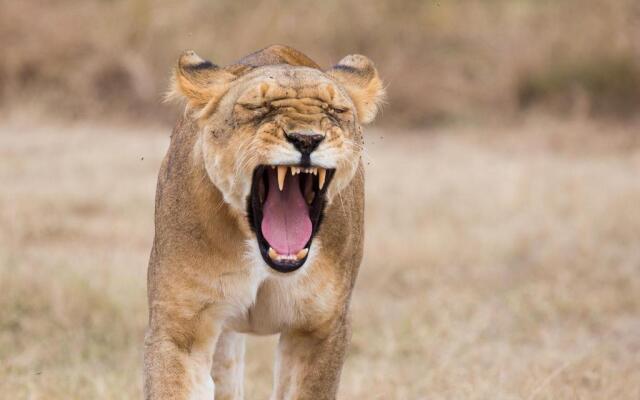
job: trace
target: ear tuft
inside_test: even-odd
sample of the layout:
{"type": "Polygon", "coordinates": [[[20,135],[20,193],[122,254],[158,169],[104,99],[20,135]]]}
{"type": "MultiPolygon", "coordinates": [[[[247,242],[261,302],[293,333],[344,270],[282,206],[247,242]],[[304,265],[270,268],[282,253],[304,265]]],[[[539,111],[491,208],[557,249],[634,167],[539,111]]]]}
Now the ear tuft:
{"type": "Polygon", "coordinates": [[[235,79],[235,75],[202,58],[193,51],[189,50],[182,53],[175,67],[171,85],[165,99],[170,100],[184,97],[190,105],[196,108],[202,108],[212,101],[220,98],[228,89],[228,83],[235,79]]]}
{"type": "Polygon", "coordinates": [[[366,124],[372,122],[381,106],[384,102],[386,96],[383,84],[372,61],[363,55],[348,55],[341,60],[338,64],[330,69],[327,73],[339,82],[347,91],[356,107],[359,119],[362,124],[366,124]]]}

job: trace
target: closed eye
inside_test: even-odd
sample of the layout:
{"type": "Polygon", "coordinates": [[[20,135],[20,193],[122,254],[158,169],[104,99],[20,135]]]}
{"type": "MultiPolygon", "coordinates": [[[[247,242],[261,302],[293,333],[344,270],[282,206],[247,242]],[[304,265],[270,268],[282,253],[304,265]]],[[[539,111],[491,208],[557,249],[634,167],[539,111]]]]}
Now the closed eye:
{"type": "Polygon", "coordinates": [[[250,104],[246,103],[248,104],[238,104],[240,105],[244,108],[248,110],[256,110],[265,109],[267,108],[266,104],[262,103],[263,104],[250,104]]]}
{"type": "Polygon", "coordinates": [[[234,109],[234,118],[241,123],[255,122],[260,120],[264,118],[270,114],[273,110],[268,104],[262,103],[254,104],[256,103],[238,103],[234,109]]]}
{"type": "Polygon", "coordinates": [[[340,114],[345,113],[350,110],[347,109],[349,108],[336,107],[334,107],[332,108],[334,112],[340,114]]]}

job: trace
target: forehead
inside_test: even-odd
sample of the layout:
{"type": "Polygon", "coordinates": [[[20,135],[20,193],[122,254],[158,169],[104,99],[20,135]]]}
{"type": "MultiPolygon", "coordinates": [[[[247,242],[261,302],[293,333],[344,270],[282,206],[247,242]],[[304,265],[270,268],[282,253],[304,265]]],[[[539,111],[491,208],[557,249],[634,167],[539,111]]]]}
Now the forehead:
{"type": "Polygon", "coordinates": [[[316,69],[304,67],[296,67],[285,65],[279,65],[259,68],[246,75],[239,95],[238,102],[252,103],[270,101],[286,98],[315,98],[327,103],[338,105],[347,105],[349,101],[342,88],[334,81],[328,77],[322,72],[316,69]]]}

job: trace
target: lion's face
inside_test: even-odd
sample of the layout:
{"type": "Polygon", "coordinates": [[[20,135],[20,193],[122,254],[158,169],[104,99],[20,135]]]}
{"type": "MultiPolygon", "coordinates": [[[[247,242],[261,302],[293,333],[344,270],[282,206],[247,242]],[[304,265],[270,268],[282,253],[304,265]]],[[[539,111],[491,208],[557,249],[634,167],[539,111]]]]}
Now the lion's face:
{"type": "MultiPolygon", "coordinates": [[[[209,78],[206,83],[207,90],[218,91],[200,108],[195,107],[200,128],[199,143],[204,164],[210,179],[221,192],[226,203],[247,220],[254,233],[264,260],[274,269],[283,272],[295,271],[305,263],[314,236],[320,225],[325,208],[350,182],[357,170],[363,146],[362,132],[360,122],[371,120],[379,99],[365,99],[370,104],[357,104],[364,99],[354,97],[340,79],[353,73],[361,81],[364,73],[352,66],[339,65],[333,75],[313,68],[280,64],[254,68],[238,77],[225,76],[224,90],[210,88],[217,84],[209,78]]],[[[193,71],[199,79],[210,64],[189,54],[191,63],[179,69],[178,79],[190,78],[185,72],[193,71]]],[[[374,68],[363,56],[350,56],[351,61],[368,62],[367,66],[374,68]]],[[[374,70],[369,72],[377,80],[377,75],[374,70]]],[[[376,88],[381,91],[379,80],[376,88]]]]}

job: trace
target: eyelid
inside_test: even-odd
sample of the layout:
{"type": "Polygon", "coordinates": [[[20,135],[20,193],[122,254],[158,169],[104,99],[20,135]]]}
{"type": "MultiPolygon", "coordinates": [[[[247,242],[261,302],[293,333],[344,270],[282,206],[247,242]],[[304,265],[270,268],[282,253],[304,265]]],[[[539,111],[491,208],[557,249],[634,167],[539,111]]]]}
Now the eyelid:
{"type": "Polygon", "coordinates": [[[262,108],[266,108],[268,106],[264,103],[257,104],[245,103],[239,103],[237,104],[244,108],[250,110],[257,110],[262,108]]]}

